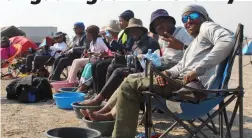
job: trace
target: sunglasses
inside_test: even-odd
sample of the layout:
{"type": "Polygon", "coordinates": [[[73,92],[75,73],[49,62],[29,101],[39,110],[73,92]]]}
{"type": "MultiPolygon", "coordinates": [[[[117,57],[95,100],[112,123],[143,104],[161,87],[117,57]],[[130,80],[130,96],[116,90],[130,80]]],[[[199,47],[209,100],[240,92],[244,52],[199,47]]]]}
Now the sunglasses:
{"type": "Polygon", "coordinates": [[[80,28],[73,28],[74,31],[80,28]]]}
{"type": "Polygon", "coordinates": [[[187,19],[194,20],[199,19],[200,15],[201,14],[194,12],[196,13],[192,13],[186,16],[183,16],[182,18],[182,22],[185,23],[189,20],[187,19]]]}

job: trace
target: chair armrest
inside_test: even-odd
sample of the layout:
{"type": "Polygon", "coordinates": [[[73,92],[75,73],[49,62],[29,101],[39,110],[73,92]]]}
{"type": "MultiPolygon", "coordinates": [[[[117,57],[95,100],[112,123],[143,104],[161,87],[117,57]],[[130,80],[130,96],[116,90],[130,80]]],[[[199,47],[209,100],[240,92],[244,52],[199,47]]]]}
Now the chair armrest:
{"type": "Polygon", "coordinates": [[[179,86],[183,88],[185,88],[191,91],[200,92],[209,93],[207,94],[212,93],[218,93],[223,92],[221,93],[229,94],[231,92],[238,92],[243,90],[243,89],[239,87],[232,89],[208,89],[210,90],[202,89],[196,89],[182,84],[177,82],[177,81],[174,80],[169,77],[166,76],[157,69],[156,67],[152,66],[151,65],[151,70],[156,74],[164,78],[165,79],[170,83],[174,83],[179,86]]]}

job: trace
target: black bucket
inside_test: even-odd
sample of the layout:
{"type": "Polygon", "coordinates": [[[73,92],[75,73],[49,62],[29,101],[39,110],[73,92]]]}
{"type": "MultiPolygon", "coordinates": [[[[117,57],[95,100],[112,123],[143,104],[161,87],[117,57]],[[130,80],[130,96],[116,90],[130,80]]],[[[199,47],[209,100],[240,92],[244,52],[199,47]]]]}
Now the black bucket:
{"type": "Polygon", "coordinates": [[[101,133],[98,131],[93,129],[85,128],[69,127],[65,127],[61,128],[57,128],[49,130],[46,132],[46,136],[49,138],[101,138],[101,133]]]}
{"type": "Polygon", "coordinates": [[[71,104],[75,112],[76,116],[78,119],[82,119],[83,117],[83,116],[80,111],[80,109],[89,109],[91,111],[96,111],[100,110],[103,106],[104,105],[94,106],[85,106],[81,105],[77,102],[75,102],[71,104]]]}

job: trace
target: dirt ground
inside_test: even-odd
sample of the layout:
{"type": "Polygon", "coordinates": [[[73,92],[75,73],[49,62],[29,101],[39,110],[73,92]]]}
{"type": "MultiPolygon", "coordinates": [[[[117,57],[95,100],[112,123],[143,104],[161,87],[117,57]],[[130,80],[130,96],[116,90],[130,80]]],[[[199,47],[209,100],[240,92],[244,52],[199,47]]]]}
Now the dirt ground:
{"type": "MultiPolygon", "coordinates": [[[[72,127],[83,127],[81,120],[77,119],[73,110],[62,110],[53,105],[53,101],[50,101],[33,104],[21,104],[14,101],[10,101],[6,99],[6,93],[5,88],[10,81],[2,80],[1,83],[1,130],[2,138],[41,138],[45,137],[45,132],[52,128],[69,126],[72,127]]],[[[252,93],[252,65],[247,65],[249,66],[243,67],[244,71],[244,86],[245,90],[244,105],[244,138],[252,138],[252,93]]],[[[171,125],[172,121],[170,117],[166,118],[166,115],[154,114],[153,116],[155,127],[158,131],[164,130],[171,125]]],[[[238,86],[238,70],[237,61],[236,59],[232,74],[230,82],[230,88],[238,86]]],[[[168,137],[170,138],[174,137],[179,138],[188,136],[185,130],[181,126],[177,126],[168,137]]],[[[232,138],[239,138],[238,133],[238,125],[239,123],[236,117],[234,124],[234,127],[232,131],[232,138]]],[[[213,133],[206,128],[204,128],[204,132],[209,136],[214,137],[212,138],[218,137],[213,135],[213,133]]],[[[228,107],[228,116],[231,116],[232,109],[235,107],[233,102],[232,105],[228,107]]],[[[249,57],[244,57],[244,64],[249,63],[249,57]]],[[[139,130],[143,132],[143,127],[140,127],[139,130]]],[[[218,124],[217,123],[218,118],[216,118],[214,123],[218,124]]]]}

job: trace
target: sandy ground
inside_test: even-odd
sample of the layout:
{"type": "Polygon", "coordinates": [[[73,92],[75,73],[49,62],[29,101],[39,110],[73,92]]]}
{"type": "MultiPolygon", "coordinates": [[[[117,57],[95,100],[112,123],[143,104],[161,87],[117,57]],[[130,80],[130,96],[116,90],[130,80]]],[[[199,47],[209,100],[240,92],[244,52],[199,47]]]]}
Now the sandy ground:
{"type": "MultiPolygon", "coordinates": [[[[53,106],[53,101],[50,101],[33,104],[21,104],[14,101],[10,101],[5,98],[6,94],[5,87],[11,81],[2,80],[1,83],[1,129],[3,138],[41,138],[45,137],[45,132],[49,129],[59,127],[71,126],[82,127],[83,125],[80,120],[77,119],[73,110],[70,111],[58,109],[54,104],[53,106]]],[[[244,67],[244,86],[245,90],[244,105],[244,138],[252,138],[252,96],[251,92],[252,88],[252,65],[247,65],[249,66],[244,67]]],[[[158,131],[162,131],[166,129],[172,122],[171,117],[166,118],[166,116],[158,114],[153,115],[155,127],[158,131]]],[[[168,137],[170,138],[175,137],[179,138],[188,136],[185,130],[181,126],[177,126],[168,137]]],[[[238,72],[237,61],[236,59],[229,87],[236,87],[238,84],[238,72]]],[[[239,138],[238,133],[238,125],[239,123],[236,117],[232,134],[233,138],[239,138]]],[[[204,132],[209,136],[213,138],[218,137],[213,135],[213,133],[206,128],[204,128],[204,132]]],[[[234,106],[234,103],[227,108],[229,117],[234,106]]],[[[244,64],[249,63],[249,57],[244,57],[244,64]]],[[[143,131],[143,127],[140,127],[138,130],[143,131]]],[[[215,121],[217,125],[218,117],[215,121]]]]}

